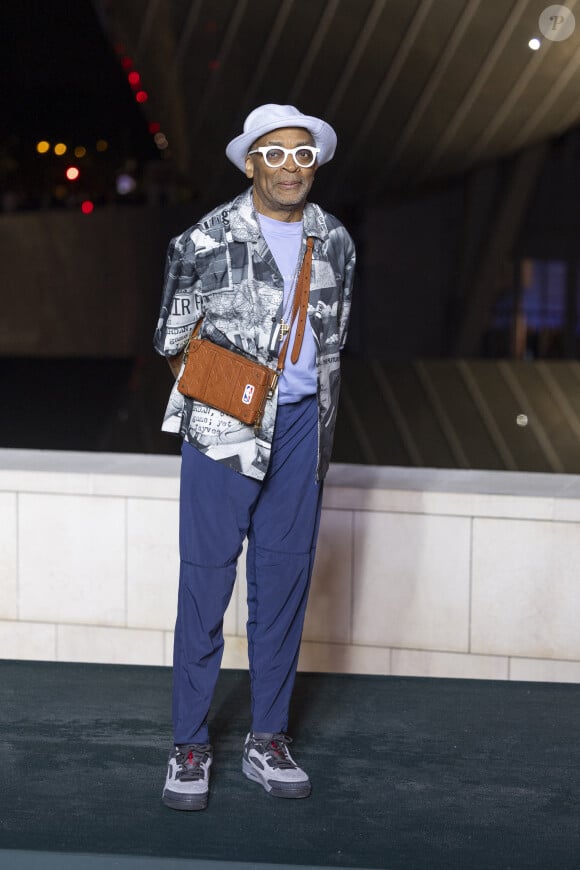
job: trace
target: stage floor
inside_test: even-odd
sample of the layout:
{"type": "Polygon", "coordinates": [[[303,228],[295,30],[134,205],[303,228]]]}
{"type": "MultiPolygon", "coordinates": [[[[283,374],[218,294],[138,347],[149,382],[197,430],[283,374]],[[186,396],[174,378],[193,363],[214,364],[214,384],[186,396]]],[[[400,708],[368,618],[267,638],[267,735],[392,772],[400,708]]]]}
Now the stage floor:
{"type": "Polygon", "coordinates": [[[160,800],[170,739],[170,670],[164,668],[0,661],[0,869],[97,870],[151,870],[207,866],[215,868],[262,865],[403,870],[577,870],[580,866],[580,685],[573,685],[313,674],[298,674],[293,707],[293,754],[310,774],[314,790],[309,800],[287,801],[273,798],[241,775],[241,751],[248,724],[248,673],[222,670],[211,718],[214,761],[209,807],[205,812],[181,813],[164,808],[160,800]]]}

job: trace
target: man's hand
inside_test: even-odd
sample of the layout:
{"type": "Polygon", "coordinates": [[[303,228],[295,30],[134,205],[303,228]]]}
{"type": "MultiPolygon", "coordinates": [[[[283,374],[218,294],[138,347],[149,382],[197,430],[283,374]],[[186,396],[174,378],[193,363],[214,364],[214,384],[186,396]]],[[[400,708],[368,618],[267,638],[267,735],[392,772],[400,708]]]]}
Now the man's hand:
{"type": "Polygon", "coordinates": [[[166,356],[166,359],[171,370],[174,378],[176,378],[179,374],[181,367],[184,353],[182,352],[173,356],[166,356]]]}

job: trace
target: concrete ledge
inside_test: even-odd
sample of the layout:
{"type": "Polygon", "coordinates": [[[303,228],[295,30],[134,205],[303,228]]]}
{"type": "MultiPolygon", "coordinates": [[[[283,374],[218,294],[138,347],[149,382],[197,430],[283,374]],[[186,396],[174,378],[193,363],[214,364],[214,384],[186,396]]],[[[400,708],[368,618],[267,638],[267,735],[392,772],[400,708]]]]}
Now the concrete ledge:
{"type": "MultiPolygon", "coordinates": [[[[408,675],[580,681],[580,640],[575,617],[580,605],[576,566],[580,560],[580,476],[333,465],[325,486],[320,538],[300,662],[301,669],[408,675]]],[[[178,575],[177,530],[180,457],[0,449],[0,657],[168,665],[170,661],[178,575]]],[[[239,562],[237,587],[225,619],[226,648],[223,666],[246,667],[244,558],[239,562]]]]}

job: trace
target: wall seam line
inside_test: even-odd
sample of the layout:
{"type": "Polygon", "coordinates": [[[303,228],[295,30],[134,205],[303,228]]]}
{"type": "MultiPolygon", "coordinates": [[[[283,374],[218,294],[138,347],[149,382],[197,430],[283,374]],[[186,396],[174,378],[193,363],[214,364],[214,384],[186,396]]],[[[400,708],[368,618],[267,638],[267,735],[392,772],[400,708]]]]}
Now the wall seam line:
{"type": "Polygon", "coordinates": [[[349,644],[352,645],[354,636],[354,618],[355,596],[355,578],[356,552],[355,530],[356,532],[356,511],[352,509],[351,516],[351,542],[352,540],[351,553],[350,580],[350,604],[349,627],[349,644]]]}
{"type": "Polygon", "coordinates": [[[474,523],[475,518],[472,516],[470,519],[469,556],[469,574],[468,597],[468,654],[472,654],[472,630],[473,608],[473,571],[474,549],[474,532],[475,528],[474,523]]]}
{"type": "Polygon", "coordinates": [[[20,504],[21,494],[16,490],[15,495],[16,502],[15,509],[15,522],[16,526],[15,545],[16,598],[16,619],[21,622],[21,580],[20,571],[21,567],[20,562],[20,504]]]}
{"type": "Polygon", "coordinates": [[[129,514],[129,497],[125,496],[124,499],[124,581],[124,609],[125,627],[129,629],[129,592],[128,588],[129,584],[129,536],[128,532],[129,514]]]}

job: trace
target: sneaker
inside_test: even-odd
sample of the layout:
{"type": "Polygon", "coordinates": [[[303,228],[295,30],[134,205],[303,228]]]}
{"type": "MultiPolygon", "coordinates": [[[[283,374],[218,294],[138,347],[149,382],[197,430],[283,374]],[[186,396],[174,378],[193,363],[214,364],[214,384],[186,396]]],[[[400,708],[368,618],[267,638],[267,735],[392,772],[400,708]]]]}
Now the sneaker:
{"type": "Polygon", "coordinates": [[[282,733],[275,734],[249,733],[246,738],[243,755],[242,770],[246,777],[262,785],[265,790],[273,796],[287,798],[301,798],[308,797],[311,792],[311,784],[307,774],[295,764],[287,747],[292,739],[282,733]]]}
{"type": "Polygon", "coordinates": [[[162,796],[162,802],[167,806],[173,809],[190,811],[203,809],[207,806],[210,768],[213,758],[212,746],[208,744],[184,744],[175,746],[169,757],[167,776],[162,796]]]}

